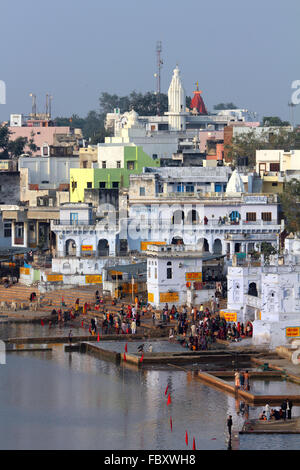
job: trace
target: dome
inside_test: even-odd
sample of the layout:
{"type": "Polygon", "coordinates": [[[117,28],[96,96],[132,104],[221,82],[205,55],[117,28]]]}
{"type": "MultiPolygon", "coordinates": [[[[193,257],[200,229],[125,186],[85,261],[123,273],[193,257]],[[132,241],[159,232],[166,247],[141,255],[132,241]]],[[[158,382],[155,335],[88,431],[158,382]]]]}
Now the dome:
{"type": "Polygon", "coordinates": [[[240,175],[237,170],[234,170],[231,176],[227,185],[226,192],[227,193],[241,193],[245,192],[244,185],[240,175]]]}

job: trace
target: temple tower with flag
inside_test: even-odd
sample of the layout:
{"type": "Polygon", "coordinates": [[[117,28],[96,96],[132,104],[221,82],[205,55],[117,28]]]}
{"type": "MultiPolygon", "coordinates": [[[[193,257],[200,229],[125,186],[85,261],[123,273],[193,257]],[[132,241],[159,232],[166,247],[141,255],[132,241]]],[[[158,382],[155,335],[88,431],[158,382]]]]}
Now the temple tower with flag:
{"type": "Polygon", "coordinates": [[[191,101],[190,107],[192,111],[193,114],[208,115],[203,99],[201,96],[202,91],[199,90],[198,80],[196,84],[196,89],[194,92],[194,96],[191,101]]]}
{"type": "Polygon", "coordinates": [[[169,131],[186,131],[186,93],[181,80],[179,67],[176,65],[168,92],[168,113],[166,113],[168,117],[169,131]]]}

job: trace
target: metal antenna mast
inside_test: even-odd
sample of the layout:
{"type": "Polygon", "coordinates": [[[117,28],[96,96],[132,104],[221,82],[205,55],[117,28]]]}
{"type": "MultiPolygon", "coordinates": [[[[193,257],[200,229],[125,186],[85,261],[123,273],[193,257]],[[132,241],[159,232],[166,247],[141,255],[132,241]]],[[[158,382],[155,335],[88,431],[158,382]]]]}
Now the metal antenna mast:
{"type": "Polygon", "coordinates": [[[160,115],[160,104],[161,84],[161,68],[163,64],[163,62],[161,58],[162,46],[162,45],[161,41],[157,41],[156,47],[157,63],[157,72],[155,75],[157,79],[157,88],[156,92],[157,98],[157,114],[160,115]]]}
{"type": "Polygon", "coordinates": [[[296,105],[294,103],[290,102],[289,101],[288,105],[290,108],[291,124],[293,128],[294,126],[294,114],[293,109],[296,105]]]}

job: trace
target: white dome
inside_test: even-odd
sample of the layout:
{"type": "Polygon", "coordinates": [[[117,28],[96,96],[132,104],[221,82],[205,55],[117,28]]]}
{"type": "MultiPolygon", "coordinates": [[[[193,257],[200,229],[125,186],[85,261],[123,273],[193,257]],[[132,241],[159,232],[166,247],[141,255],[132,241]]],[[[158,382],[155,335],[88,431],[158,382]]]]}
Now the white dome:
{"type": "Polygon", "coordinates": [[[226,193],[241,193],[245,192],[244,185],[240,175],[239,174],[237,170],[234,170],[230,178],[226,188],[226,193]]]}

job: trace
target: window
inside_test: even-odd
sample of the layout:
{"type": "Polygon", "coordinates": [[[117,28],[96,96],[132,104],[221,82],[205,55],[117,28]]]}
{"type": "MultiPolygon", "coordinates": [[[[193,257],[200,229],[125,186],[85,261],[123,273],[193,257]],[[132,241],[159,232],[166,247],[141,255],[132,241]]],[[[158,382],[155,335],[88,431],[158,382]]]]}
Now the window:
{"type": "Polygon", "coordinates": [[[278,163],[270,163],[270,171],[275,172],[280,171],[280,164],[278,163]]]}
{"type": "Polygon", "coordinates": [[[256,221],[256,213],[254,212],[247,212],[246,215],[246,220],[249,221],[256,221]]]}
{"type": "Polygon", "coordinates": [[[153,154],[152,156],[153,160],[156,160],[158,156],[157,154],[153,154]]]}
{"type": "Polygon", "coordinates": [[[87,188],[91,189],[92,187],[92,182],[87,182],[87,188]]]}
{"type": "Polygon", "coordinates": [[[186,192],[194,192],[194,185],[191,183],[187,183],[186,188],[186,192]]]}
{"type": "Polygon", "coordinates": [[[167,279],[172,279],[172,264],[173,263],[169,262],[167,264],[167,279]]]}
{"type": "Polygon", "coordinates": [[[140,187],[140,196],[145,196],[145,187],[140,187]]]}
{"type": "Polygon", "coordinates": [[[102,161],[102,168],[105,169],[106,167],[106,161],[102,161]]]}
{"type": "Polygon", "coordinates": [[[116,168],[121,168],[121,161],[117,161],[116,164],[116,168]]]}
{"type": "Polygon", "coordinates": [[[5,222],[4,225],[4,237],[6,238],[10,238],[11,236],[11,223],[9,222],[5,222]]]}
{"type": "Polygon", "coordinates": [[[119,182],[112,182],[112,188],[119,188],[119,182]]]}
{"type": "Polygon", "coordinates": [[[263,212],[261,215],[262,220],[265,221],[271,221],[272,219],[272,213],[270,212],[263,212]]]}
{"type": "Polygon", "coordinates": [[[277,186],[279,184],[277,182],[273,182],[272,185],[273,186],[277,186]]]}
{"type": "Polygon", "coordinates": [[[155,267],[155,273],[154,278],[157,279],[157,267],[155,267]]]}
{"type": "Polygon", "coordinates": [[[100,189],[104,189],[106,187],[106,183],[104,182],[99,182],[99,187],[100,189]]]}
{"type": "Polygon", "coordinates": [[[127,169],[130,170],[134,170],[135,168],[135,162],[133,161],[127,161],[127,169]]]}

